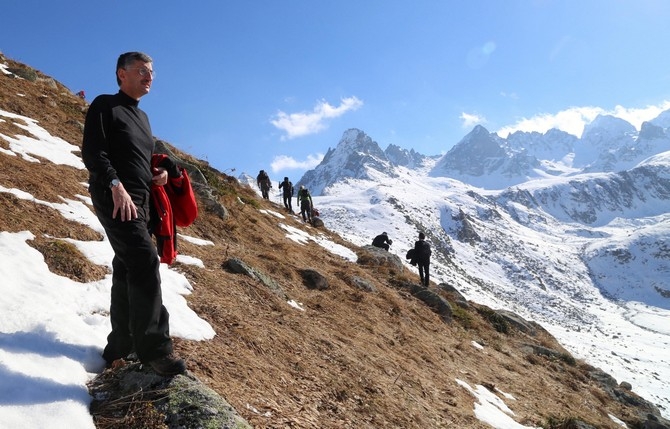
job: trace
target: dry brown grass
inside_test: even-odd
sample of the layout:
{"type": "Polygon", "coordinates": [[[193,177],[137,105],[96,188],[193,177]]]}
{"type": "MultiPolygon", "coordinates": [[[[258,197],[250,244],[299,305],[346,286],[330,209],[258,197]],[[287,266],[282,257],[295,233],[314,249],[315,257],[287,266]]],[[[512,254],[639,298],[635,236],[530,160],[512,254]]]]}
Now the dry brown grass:
{"type": "MultiPolygon", "coordinates": [[[[215,246],[199,246],[180,240],[180,252],[202,259],[206,268],[175,264],[173,268],[184,273],[195,288],[188,305],[215,328],[216,336],[210,341],[199,342],[176,339],[177,351],[187,359],[189,370],[228,400],[255,428],[486,428],[473,414],[474,398],[454,380],[490,386],[515,396],[516,400],[505,400],[519,422],[529,425],[546,425],[552,419],[576,416],[600,428],[617,427],[607,418],[606,411],[624,418],[633,412],[614,402],[584,375],[585,367],[522,352],[519,344],[528,342],[563,351],[546,332],[533,339],[513,329],[505,334],[496,330],[485,310],[457,309],[453,323],[447,324],[407,291],[393,287],[392,278],[418,281],[413,274],[395,272],[385,267],[366,267],[346,261],[312,242],[303,246],[287,239],[276,217],[262,214],[254,206],[280,211],[275,204],[258,199],[253,191],[210,169],[209,174],[217,175],[219,200],[230,212],[225,221],[204,210],[194,224],[180,233],[213,241],[215,246]],[[221,268],[233,256],[274,279],[290,298],[302,304],[305,311],[296,310],[254,279],[221,268]],[[306,268],[316,269],[328,279],[329,289],[322,291],[308,290],[297,272],[306,268]],[[354,275],[375,284],[376,292],[363,292],[350,284],[354,275]],[[482,351],[472,346],[472,340],[485,346],[482,351]]],[[[100,235],[74,222],[67,221],[52,208],[0,192],[0,231],[30,230],[38,237],[34,243],[55,272],[83,281],[101,277],[105,271],[87,262],[58,238],[98,240],[100,235]]],[[[0,109],[39,119],[41,127],[71,143],[80,144],[85,103],[58,84],[54,88],[43,81],[31,82],[0,76],[0,109]]],[[[32,163],[0,153],[0,186],[25,190],[41,200],[57,203],[84,193],[85,172],[47,162],[32,163]]],[[[295,217],[281,221],[326,236],[343,246],[352,246],[327,231],[308,228],[295,217]]],[[[19,135],[23,130],[0,120],[0,134],[19,135]]],[[[205,169],[207,164],[182,154],[205,169]]]]}

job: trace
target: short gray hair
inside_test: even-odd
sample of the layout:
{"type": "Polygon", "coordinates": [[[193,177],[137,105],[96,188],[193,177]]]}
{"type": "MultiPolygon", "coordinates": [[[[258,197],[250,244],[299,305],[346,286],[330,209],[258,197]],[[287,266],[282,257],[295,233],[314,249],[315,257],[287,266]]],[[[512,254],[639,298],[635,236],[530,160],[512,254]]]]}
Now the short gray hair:
{"type": "Polygon", "coordinates": [[[116,72],[115,72],[117,83],[121,87],[121,82],[118,76],[118,70],[122,68],[125,69],[136,61],[139,61],[147,63],[151,63],[153,62],[152,58],[148,55],[144,53],[140,52],[127,52],[120,55],[117,61],[116,72]]]}

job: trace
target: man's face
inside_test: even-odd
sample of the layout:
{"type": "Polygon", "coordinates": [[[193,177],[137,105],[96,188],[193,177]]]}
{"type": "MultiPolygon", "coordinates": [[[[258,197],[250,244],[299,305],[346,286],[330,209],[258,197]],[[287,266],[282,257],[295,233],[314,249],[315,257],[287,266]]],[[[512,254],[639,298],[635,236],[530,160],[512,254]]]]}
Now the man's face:
{"type": "Polygon", "coordinates": [[[153,64],[140,61],[136,61],[124,69],[120,69],[117,71],[121,84],[120,89],[129,96],[137,100],[149,92],[153,81],[153,64]]]}

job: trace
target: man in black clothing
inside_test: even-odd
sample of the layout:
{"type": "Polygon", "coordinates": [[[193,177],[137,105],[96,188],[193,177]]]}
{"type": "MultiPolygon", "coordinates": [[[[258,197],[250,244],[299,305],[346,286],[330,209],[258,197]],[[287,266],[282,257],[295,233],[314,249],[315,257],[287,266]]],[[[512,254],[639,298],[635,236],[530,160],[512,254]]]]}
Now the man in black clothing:
{"type": "Polygon", "coordinates": [[[429,285],[429,271],[431,251],[430,244],[425,241],[425,234],[422,232],[419,233],[419,240],[415,242],[414,250],[415,249],[413,261],[417,263],[421,282],[422,285],[428,287],[429,285]]]}
{"type": "Polygon", "coordinates": [[[262,197],[267,200],[269,199],[269,191],[272,186],[268,173],[261,169],[257,177],[257,186],[261,189],[262,193],[262,197]]]}
{"type": "Polygon", "coordinates": [[[376,247],[384,249],[388,251],[391,244],[392,244],[392,240],[388,238],[387,232],[383,232],[383,233],[377,236],[373,239],[372,245],[376,247]]]}
{"type": "Polygon", "coordinates": [[[284,181],[277,186],[282,190],[283,198],[283,202],[286,208],[289,212],[293,214],[292,205],[292,198],[294,193],[294,189],[292,184],[288,177],[284,177],[284,181]]]}
{"type": "MultiPolygon", "coordinates": [[[[81,155],[89,172],[89,189],[96,214],[104,228],[114,252],[110,314],[112,329],[102,356],[110,367],[115,360],[125,358],[134,350],[142,363],[150,365],[160,375],[172,375],[185,372],[186,368],[184,361],[173,356],[173,344],[169,334],[169,315],[162,302],[161,281],[159,271],[159,258],[150,234],[150,188],[152,184],[163,185],[167,182],[169,172],[161,168],[152,171],[151,160],[154,149],[154,141],[147,115],[138,108],[139,99],[150,91],[154,75],[152,59],[141,52],[127,52],[117,59],[116,76],[120,91],[113,95],[100,95],[91,103],[86,118],[81,155]]],[[[169,169],[171,175],[178,170],[173,164],[169,169]]]]}

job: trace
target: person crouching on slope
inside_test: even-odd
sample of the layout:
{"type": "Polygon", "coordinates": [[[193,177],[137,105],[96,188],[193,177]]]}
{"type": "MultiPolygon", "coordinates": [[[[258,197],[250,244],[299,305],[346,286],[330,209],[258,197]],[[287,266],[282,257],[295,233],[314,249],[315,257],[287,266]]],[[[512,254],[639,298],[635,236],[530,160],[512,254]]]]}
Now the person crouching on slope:
{"type": "Polygon", "coordinates": [[[377,236],[373,239],[372,245],[376,247],[381,248],[388,251],[392,242],[392,240],[388,238],[387,232],[383,232],[383,233],[377,236]]]}

